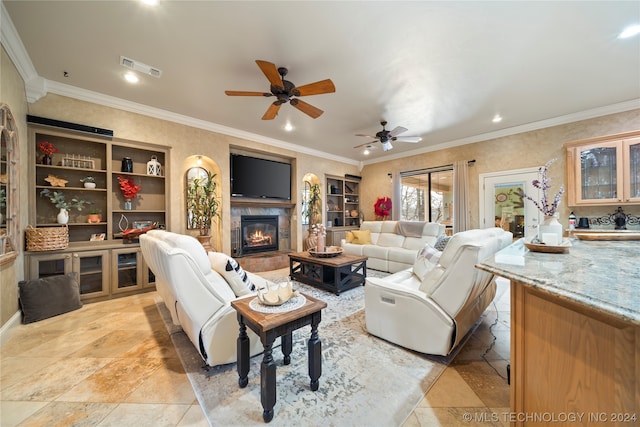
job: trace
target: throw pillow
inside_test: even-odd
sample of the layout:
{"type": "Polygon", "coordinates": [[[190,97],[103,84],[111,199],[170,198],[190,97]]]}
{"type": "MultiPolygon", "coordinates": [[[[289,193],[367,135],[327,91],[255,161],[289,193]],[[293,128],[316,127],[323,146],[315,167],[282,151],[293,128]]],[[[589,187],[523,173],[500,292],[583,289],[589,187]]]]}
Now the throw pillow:
{"type": "Polygon", "coordinates": [[[79,285],[77,281],[77,273],[67,273],[69,274],[44,277],[39,279],[27,280],[19,282],[19,301],[23,314],[22,323],[27,324],[76,310],[82,307],[82,303],[80,297],[79,285]]]}
{"type": "Polygon", "coordinates": [[[347,243],[351,243],[353,242],[355,237],[354,236],[353,232],[349,231],[346,232],[345,241],[347,243]]]}
{"type": "Polygon", "coordinates": [[[416,260],[413,266],[413,273],[422,281],[429,272],[437,265],[440,258],[442,252],[436,249],[427,243],[418,253],[416,260]]]}
{"type": "Polygon", "coordinates": [[[236,260],[222,253],[216,252],[209,252],[208,254],[211,265],[211,267],[225,279],[237,297],[250,294],[256,289],[254,284],[252,283],[247,274],[238,263],[236,260]]]}
{"type": "Polygon", "coordinates": [[[366,229],[368,230],[356,230],[352,231],[353,235],[354,235],[354,239],[352,243],[357,244],[371,244],[371,235],[370,230],[366,229]]]}
{"type": "Polygon", "coordinates": [[[443,251],[448,243],[452,236],[448,236],[444,234],[441,234],[437,239],[434,245],[434,248],[440,251],[443,251]]]}

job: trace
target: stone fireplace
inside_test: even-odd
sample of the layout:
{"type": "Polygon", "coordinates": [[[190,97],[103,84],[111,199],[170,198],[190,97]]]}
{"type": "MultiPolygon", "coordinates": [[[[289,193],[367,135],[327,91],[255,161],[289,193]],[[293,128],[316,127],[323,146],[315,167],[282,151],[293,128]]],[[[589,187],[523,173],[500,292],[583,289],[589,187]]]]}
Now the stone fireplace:
{"type": "Polygon", "coordinates": [[[242,215],[240,229],[240,248],[242,256],[261,252],[278,251],[278,215],[242,215]]]}

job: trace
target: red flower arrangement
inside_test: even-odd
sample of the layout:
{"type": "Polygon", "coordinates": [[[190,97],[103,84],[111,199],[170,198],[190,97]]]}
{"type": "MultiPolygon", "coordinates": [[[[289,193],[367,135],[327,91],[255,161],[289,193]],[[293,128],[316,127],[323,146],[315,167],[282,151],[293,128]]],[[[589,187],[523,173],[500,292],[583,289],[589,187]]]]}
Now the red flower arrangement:
{"type": "Polygon", "coordinates": [[[39,143],[39,150],[45,155],[50,156],[54,153],[60,152],[59,151],[59,149],[53,146],[53,144],[49,142],[44,141],[39,143]]]}
{"type": "Polygon", "coordinates": [[[118,176],[119,185],[125,199],[132,199],[136,197],[138,192],[141,190],[141,185],[136,185],[133,180],[134,179],[129,178],[125,178],[121,176],[118,176]]]}
{"type": "Polygon", "coordinates": [[[374,205],[374,209],[376,217],[380,218],[383,220],[389,217],[391,213],[392,205],[392,200],[388,197],[379,197],[374,205]]]}

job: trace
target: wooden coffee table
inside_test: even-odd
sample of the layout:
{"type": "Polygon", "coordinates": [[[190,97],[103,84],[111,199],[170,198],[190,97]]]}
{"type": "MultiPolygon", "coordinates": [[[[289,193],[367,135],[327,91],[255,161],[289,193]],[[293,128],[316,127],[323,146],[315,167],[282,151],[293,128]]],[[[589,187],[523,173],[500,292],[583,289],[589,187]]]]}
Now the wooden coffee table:
{"type": "Polygon", "coordinates": [[[308,341],[308,370],[310,378],[310,387],[313,392],[319,389],[319,378],[322,372],[321,343],[318,333],[318,326],[321,320],[321,310],[328,305],[324,302],[303,293],[307,301],[299,308],[290,311],[279,313],[264,313],[251,308],[250,303],[257,296],[253,295],[242,299],[231,301],[231,305],[237,312],[239,327],[239,336],[237,340],[237,366],[239,377],[238,384],[242,389],[248,385],[249,361],[249,340],[246,330],[247,326],[259,336],[264,347],[263,360],[261,364],[261,401],[263,408],[263,418],[265,422],[270,422],[274,415],[274,408],[276,400],[276,366],[272,353],[272,346],[275,339],[281,336],[281,346],[285,365],[290,364],[290,355],[292,351],[292,331],[311,324],[311,335],[308,341]]]}
{"type": "Polygon", "coordinates": [[[343,291],[364,285],[366,277],[366,262],[369,257],[344,254],[329,258],[323,258],[311,256],[308,251],[289,254],[290,262],[290,274],[291,278],[300,282],[333,292],[338,295],[343,291]]]}

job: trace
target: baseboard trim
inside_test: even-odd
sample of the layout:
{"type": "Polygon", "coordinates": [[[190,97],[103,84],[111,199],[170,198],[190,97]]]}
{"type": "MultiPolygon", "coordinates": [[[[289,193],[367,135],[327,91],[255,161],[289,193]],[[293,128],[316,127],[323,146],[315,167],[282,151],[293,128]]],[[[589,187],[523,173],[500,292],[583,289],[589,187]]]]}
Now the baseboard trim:
{"type": "Polygon", "coordinates": [[[0,347],[4,345],[9,339],[15,328],[21,324],[21,312],[17,311],[0,329],[0,347]]]}

